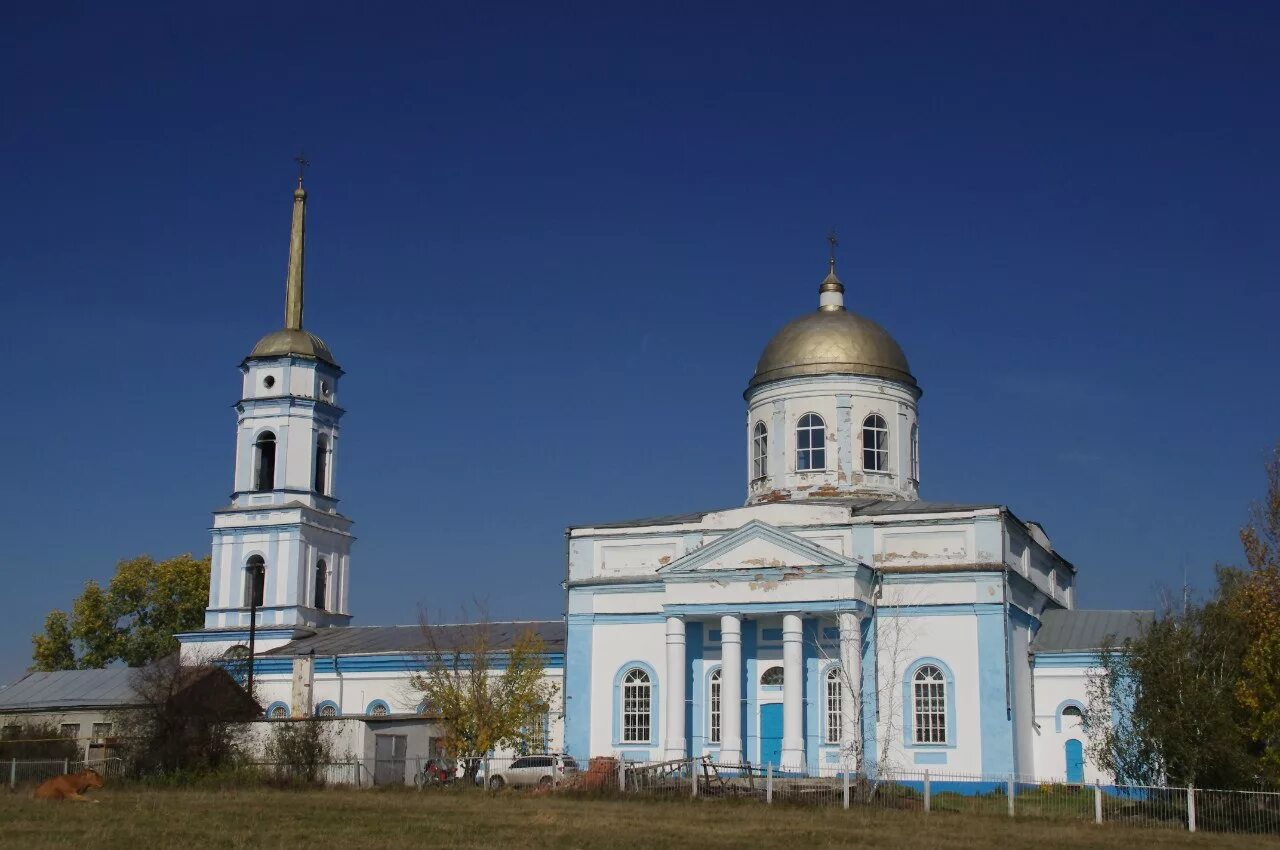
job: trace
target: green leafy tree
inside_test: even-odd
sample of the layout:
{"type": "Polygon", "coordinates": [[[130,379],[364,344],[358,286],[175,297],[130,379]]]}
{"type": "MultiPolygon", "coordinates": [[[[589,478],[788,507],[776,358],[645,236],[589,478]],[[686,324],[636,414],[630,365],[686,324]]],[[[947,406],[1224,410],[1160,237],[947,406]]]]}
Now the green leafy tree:
{"type": "Polygon", "coordinates": [[[411,678],[412,687],[421,694],[427,713],[438,717],[445,731],[443,746],[452,756],[465,760],[468,779],[473,779],[479,764],[476,760],[498,746],[525,751],[541,747],[543,730],[558,687],[545,676],[545,644],[535,632],[525,631],[506,642],[488,620],[459,626],[438,627],[424,623],[422,627],[426,649],[422,656],[422,670],[411,678]]]}
{"type": "Polygon", "coordinates": [[[276,721],[272,721],[271,731],[265,747],[265,759],[272,767],[277,778],[291,782],[316,783],[323,781],[326,768],[334,759],[334,744],[329,721],[313,717],[276,721]]]}
{"type": "Polygon", "coordinates": [[[1250,782],[1256,773],[1248,736],[1243,730],[1245,713],[1235,696],[1247,639],[1242,623],[1223,599],[1230,594],[1239,574],[1226,570],[1219,572],[1220,596],[1204,604],[1169,605],[1135,640],[1103,650],[1098,672],[1088,684],[1090,706],[1084,721],[1091,754],[1099,766],[1123,781],[1138,783],[1235,787],[1250,782]]]}
{"type": "Polygon", "coordinates": [[[1247,566],[1243,569],[1219,567],[1214,595],[1205,603],[1170,605],[1136,641],[1104,651],[1099,675],[1090,682],[1090,711],[1086,721],[1091,750],[1100,765],[1124,780],[1226,787],[1254,786],[1258,781],[1280,782],[1280,450],[1278,446],[1266,466],[1267,493],[1240,534],[1247,566]]]}
{"type": "Polygon", "coordinates": [[[96,581],[90,580],[80,595],[73,601],[71,619],[71,635],[80,649],[77,665],[83,668],[98,668],[105,667],[118,657],[118,649],[121,637],[117,624],[110,595],[100,587],[96,581]]]}
{"type": "Polygon", "coordinates": [[[1240,532],[1249,570],[1242,574],[1231,600],[1234,609],[1243,622],[1248,635],[1248,643],[1242,661],[1242,674],[1235,693],[1247,713],[1247,729],[1259,753],[1264,776],[1272,782],[1280,782],[1280,447],[1276,448],[1267,466],[1267,491],[1264,501],[1255,507],[1252,521],[1240,532]]]}
{"type": "Polygon", "coordinates": [[[63,611],[55,609],[46,616],[43,632],[32,635],[33,651],[33,670],[49,671],[75,669],[76,661],[72,635],[67,614],[63,611]]]}
{"type": "Polygon", "coordinates": [[[201,627],[207,600],[210,560],[185,554],[159,562],[145,555],[120,562],[105,590],[95,580],[87,582],[83,591],[72,603],[70,616],[58,609],[47,616],[44,631],[33,636],[33,670],[103,667],[118,660],[138,667],[176,651],[178,646],[173,634],[201,627]]]}

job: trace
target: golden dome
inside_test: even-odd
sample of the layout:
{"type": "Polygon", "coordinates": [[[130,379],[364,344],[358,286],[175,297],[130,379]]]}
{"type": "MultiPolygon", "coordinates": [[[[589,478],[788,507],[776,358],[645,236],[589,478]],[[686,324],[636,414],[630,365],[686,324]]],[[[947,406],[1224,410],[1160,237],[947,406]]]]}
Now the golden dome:
{"type": "Polygon", "coordinates": [[[286,356],[293,356],[316,359],[335,366],[337,365],[328,347],[319,337],[305,330],[288,328],[275,331],[263,337],[253,348],[248,359],[286,356]]]}
{"type": "Polygon", "coordinates": [[[843,305],[843,286],[835,275],[833,256],[830,271],[820,289],[820,308],[785,325],[766,345],[747,390],[768,382],[793,377],[819,375],[860,375],[888,379],[916,387],[907,359],[900,346],[883,327],[868,318],[846,311],[843,305]]]}

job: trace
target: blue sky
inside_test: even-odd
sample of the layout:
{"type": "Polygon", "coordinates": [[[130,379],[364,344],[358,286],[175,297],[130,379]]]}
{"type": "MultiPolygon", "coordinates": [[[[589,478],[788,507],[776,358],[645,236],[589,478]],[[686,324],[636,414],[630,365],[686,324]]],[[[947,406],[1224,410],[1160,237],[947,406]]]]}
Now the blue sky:
{"type": "Polygon", "coordinates": [[[357,623],[414,622],[419,605],[448,615],[477,598],[497,617],[556,617],[561,609],[565,525],[740,504],[745,492],[741,393],[764,343],[787,320],[815,306],[830,227],[838,228],[849,306],[878,320],[900,340],[922,385],[922,495],[932,500],[997,501],[1042,524],[1077,568],[1083,606],[1151,606],[1160,588],[1209,581],[1213,563],[1239,560],[1236,533],[1262,486],[1261,462],[1280,436],[1275,380],[1279,178],[1277,7],[1266,4],[981,4],[787,5],[770,14],[732,5],[680,4],[627,10],[535,4],[302,5],[109,7],[50,3],[11,13],[1,36],[0,325],[5,344],[3,615],[0,619],[0,680],[20,674],[44,614],[131,554],[207,553],[210,514],[230,493],[239,362],[259,336],[280,325],[294,153],[310,155],[306,325],[329,343],[348,374],[338,496],[357,523],[351,594],[357,623]]]}

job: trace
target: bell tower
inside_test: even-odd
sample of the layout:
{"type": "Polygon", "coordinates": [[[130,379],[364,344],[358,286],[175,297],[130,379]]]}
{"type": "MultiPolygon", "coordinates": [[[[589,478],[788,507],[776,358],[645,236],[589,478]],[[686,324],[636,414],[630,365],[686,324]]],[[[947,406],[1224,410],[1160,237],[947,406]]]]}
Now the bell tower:
{"type": "Polygon", "coordinates": [[[204,627],[222,629],[248,627],[251,610],[257,609],[257,626],[341,626],[350,623],[348,596],[352,522],[339,511],[335,474],[343,409],[339,406],[339,384],[344,373],[323,341],[303,328],[305,221],[307,194],[300,171],[293,202],[283,328],[264,336],[241,363],[242,387],[238,404],[234,488],[229,505],[214,512],[210,598],[204,627]]]}

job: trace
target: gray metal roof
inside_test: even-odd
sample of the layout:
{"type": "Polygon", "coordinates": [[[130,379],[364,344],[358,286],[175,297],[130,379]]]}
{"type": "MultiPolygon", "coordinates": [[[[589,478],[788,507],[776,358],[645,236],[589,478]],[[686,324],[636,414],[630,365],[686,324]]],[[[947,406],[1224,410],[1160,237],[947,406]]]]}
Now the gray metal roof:
{"type": "MultiPolygon", "coordinates": [[[[813,498],[797,501],[792,504],[814,504],[843,506],[849,508],[851,516],[872,516],[962,512],[1003,507],[994,503],[976,504],[918,501],[862,499],[813,498]]],[[[615,529],[693,523],[701,522],[708,514],[740,509],[743,505],[736,505],[731,507],[705,511],[603,523],[590,523],[569,527],[576,528],[615,529]]]]}
{"type": "MultiPolygon", "coordinates": [[[[421,625],[396,626],[334,627],[317,629],[314,635],[299,638],[263,654],[293,656],[313,653],[318,656],[421,652],[430,648],[421,625]]],[[[489,630],[489,647],[496,650],[508,649],[519,635],[531,631],[543,640],[547,652],[560,653],[564,652],[566,628],[562,620],[547,621],[512,621],[483,624],[449,624],[429,627],[435,632],[437,645],[442,649],[451,649],[457,644],[465,645],[477,627],[483,625],[489,630]]]]}
{"type": "Polygon", "coordinates": [[[137,704],[140,700],[131,685],[131,678],[137,668],[113,667],[112,668],[29,673],[17,682],[0,689],[0,712],[25,712],[52,709],[115,707],[137,704]]]}
{"type": "Polygon", "coordinates": [[[1031,653],[1076,652],[1097,650],[1110,643],[1115,645],[1140,636],[1143,630],[1153,619],[1153,611],[1131,610],[1078,610],[1057,609],[1044,611],[1041,617],[1041,625],[1031,645],[1031,653]]]}

